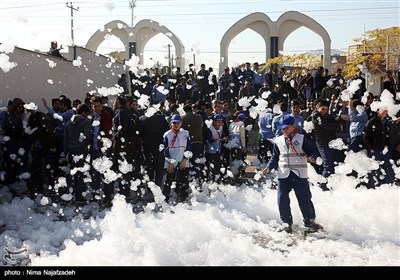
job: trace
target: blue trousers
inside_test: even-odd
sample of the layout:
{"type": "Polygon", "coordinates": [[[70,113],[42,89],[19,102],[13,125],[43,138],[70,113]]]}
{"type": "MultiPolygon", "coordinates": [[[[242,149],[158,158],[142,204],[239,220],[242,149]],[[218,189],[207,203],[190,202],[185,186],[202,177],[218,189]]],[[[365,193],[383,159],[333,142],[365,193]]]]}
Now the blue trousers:
{"type": "Polygon", "coordinates": [[[360,136],[353,137],[350,141],[349,150],[352,150],[354,152],[358,152],[363,149],[364,149],[363,135],[358,135],[360,136]]]}
{"type": "Polygon", "coordinates": [[[320,154],[323,161],[323,167],[322,176],[326,178],[330,175],[334,173],[334,166],[333,149],[329,148],[329,146],[317,146],[317,148],[320,154]]]}
{"type": "Polygon", "coordinates": [[[292,225],[293,221],[291,211],[289,193],[293,189],[297,198],[299,206],[303,216],[303,220],[305,224],[309,224],[315,220],[315,211],[314,206],[311,199],[312,196],[310,190],[308,179],[299,177],[291,171],[288,178],[278,179],[278,204],[280,215],[282,222],[292,225]]]}
{"type": "Polygon", "coordinates": [[[163,179],[165,172],[164,167],[165,161],[165,157],[163,152],[158,150],[153,150],[149,151],[145,151],[144,154],[146,162],[148,176],[149,176],[150,181],[154,181],[155,184],[160,187],[162,186],[163,179]]]}
{"type": "MultiPolygon", "coordinates": [[[[91,170],[90,170],[92,181],[92,189],[93,189],[95,193],[99,194],[104,195],[104,202],[109,202],[113,199],[112,198],[114,191],[114,187],[113,182],[107,183],[106,183],[104,179],[104,175],[102,174],[94,168],[93,164],[91,164],[91,170]]],[[[95,150],[92,150],[91,159],[92,163],[94,162],[93,161],[103,156],[107,156],[108,158],[107,151],[105,154],[99,149],[95,150]]],[[[96,194],[94,194],[93,198],[95,198],[96,194]]]]}
{"type": "MultiPolygon", "coordinates": [[[[178,196],[178,202],[182,202],[185,201],[189,194],[189,172],[188,168],[181,170],[177,167],[176,167],[174,171],[175,172],[169,173],[167,171],[166,179],[164,184],[162,188],[162,192],[165,197],[167,202],[169,201],[172,183],[175,182],[176,186],[175,191],[178,196]]],[[[179,162],[178,165],[179,167],[179,162]]]]}
{"type": "Polygon", "coordinates": [[[30,190],[34,192],[38,191],[39,192],[43,192],[43,186],[42,169],[45,165],[45,171],[47,184],[54,187],[55,181],[54,173],[56,166],[56,156],[55,152],[49,151],[44,150],[40,148],[38,148],[30,153],[32,154],[31,175],[30,190]]]}
{"type": "Polygon", "coordinates": [[[199,163],[195,161],[203,157],[204,153],[204,147],[203,143],[192,143],[191,147],[193,155],[191,159],[190,160],[191,165],[192,165],[190,169],[193,173],[191,174],[194,174],[194,178],[198,180],[202,179],[202,170],[204,169],[204,165],[200,163],[199,163]]]}
{"type": "Polygon", "coordinates": [[[219,182],[222,176],[220,169],[221,169],[221,156],[219,152],[214,154],[208,153],[206,153],[206,155],[208,171],[209,176],[208,177],[211,181],[215,181],[217,179],[219,182]],[[213,164],[213,166],[210,165],[213,164]]]}
{"type": "Polygon", "coordinates": [[[381,162],[378,169],[376,170],[372,170],[370,174],[369,175],[369,183],[368,188],[372,188],[379,187],[380,185],[385,183],[390,184],[394,182],[395,178],[395,176],[394,171],[390,162],[391,156],[389,152],[385,153],[384,155],[382,151],[378,151],[368,150],[368,156],[375,159],[376,160],[381,162]]]}
{"type": "MultiPolygon", "coordinates": [[[[86,200],[84,196],[83,197],[83,193],[87,191],[87,185],[84,181],[84,177],[85,177],[84,173],[80,171],[78,171],[73,175],[69,174],[67,177],[68,186],[72,186],[73,191],[75,195],[75,201],[78,202],[83,202],[86,200]]],[[[68,154],[68,161],[70,165],[71,170],[75,168],[83,168],[86,162],[85,160],[87,155],[83,153],[83,158],[81,158],[77,161],[74,160],[74,156],[79,156],[78,154],[74,155],[75,154],[68,154]]]]}

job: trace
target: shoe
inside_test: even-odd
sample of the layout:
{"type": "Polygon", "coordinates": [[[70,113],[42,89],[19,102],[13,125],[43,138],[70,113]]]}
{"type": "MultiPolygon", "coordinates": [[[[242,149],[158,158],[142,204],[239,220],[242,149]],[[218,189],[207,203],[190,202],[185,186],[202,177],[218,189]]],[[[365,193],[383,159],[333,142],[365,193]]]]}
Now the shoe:
{"type": "Polygon", "coordinates": [[[283,231],[290,234],[294,231],[293,230],[291,226],[286,226],[288,227],[285,227],[281,230],[283,231]]]}
{"type": "Polygon", "coordinates": [[[112,208],[113,204],[112,205],[112,201],[108,200],[104,200],[101,204],[101,208],[104,209],[108,208],[112,208]]]}
{"type": "Polygon", "coordinates": [[[322,183],[318,185],[323,191],[330,191],[330,189],[328,188],[326,183],[322,183]]]}
{"type": "Polygon", "coordinates": [[[291,233],[293,232],[292,225],[290,224],[284,223],[283,226],[285,226],[278,231],[281,232],[291,233]]]}
{"type": "Polygon", "coordinates": [[[244,166],[240,166],[238,170],[238,173],[240,177],[244,177],[246,168],[244,166]]]}
{"type": "Polygon", "coordinates": [[[310,229],[318,231],[318,230],[322,230],[323,228],[323,226],[317,223],[313,222],[305,224],[304,225],[304,226],[310,229]]]}

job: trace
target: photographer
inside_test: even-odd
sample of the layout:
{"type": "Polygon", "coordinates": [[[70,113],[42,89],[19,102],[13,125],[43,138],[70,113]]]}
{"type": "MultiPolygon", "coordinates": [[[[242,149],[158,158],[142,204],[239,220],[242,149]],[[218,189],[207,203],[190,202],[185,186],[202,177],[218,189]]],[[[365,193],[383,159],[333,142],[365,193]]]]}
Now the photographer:
{"type": "Polygon", "coordinates": [[[64,59],[65,59],[60,53],[60,49],[62,49],[62,44],[59,49],[58,46],[58,45],[57,41],[53,41],[52,40],[50,49],[47,53],[47,54],[64,59]]]}

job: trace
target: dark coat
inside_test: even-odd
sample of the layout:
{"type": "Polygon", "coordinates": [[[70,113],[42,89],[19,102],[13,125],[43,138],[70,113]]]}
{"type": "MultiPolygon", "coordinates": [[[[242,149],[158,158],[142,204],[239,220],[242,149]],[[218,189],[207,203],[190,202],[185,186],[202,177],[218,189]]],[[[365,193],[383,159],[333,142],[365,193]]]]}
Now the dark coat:
{"type": "Polygon", "coordinates": [[[142,141],[142,144],[145,152],[153,152],[159,150],[160,146],[163,142],[163,137],[164,133],[170,129],[170,127],[167,121],[163,115],[159,111],[150,117],[144,115],[140,117],[139,122],[139,130],[142,141]]]}
{"type": "Polygon", "coordinates": [[[400,123],[396,121],[391,121],[388,123],[389,131],[389,148],[390,150],[394,150],[399,144],[400,146],[400,123]]]}
{"type": "Polygon", "coordinates": [[[131,110],[129,110],[125,107],[121,107],[117,112],[113,120],[112,134],[113,136],[113,151],[115,156],[119,157],[120,153],[124,152],[128,154],[128,156],[132,156],[140,151],[140,141],[138,129],[138,120],[137,116],[133,114],[131,110]]]}
{"type": "Polygon", "coordinates": [[[339,127],[339,122],[332,116],[328,114],[324,116],[321,115],[318,111],[314,111],[311,116],[312,123],[314,124],[315,138],[316,142],[318,146],[328,146],[329,142],[335,139],[336,137],[336,132],[339,127]]]}
{"type": "Polygon", "coordinates": [[[36,111],[29,117],[28,124],[29,128],[34,132],[30,136],[30,144],[34,144],[37,145],[38,143],[43,150],[48,151],[57,148],[57,135],[55,131],[55,127],[53,122],[51,118],[46,114],[40,111],[36,111]]]}
{"type": "Polygon", "coordinates": [[[67,153],[77,155],[82,155],[80,154],[87,155],[89,152],[93,137],[92,134],[92,125],[91,121],[85,118],[80,115],[76,115],[65,125],[64,132],[64,152],[67,153]]]}
{"type": "Polygon", "coordinates": [[[369,120],[366,125],[365,130],[364,141],[367,147],[372,150],[377,151],[383,151],[387,142],[387,136],[388,132],[386,122],[382,121],[382,120],[379,116],[375,116],[369,120]]]}

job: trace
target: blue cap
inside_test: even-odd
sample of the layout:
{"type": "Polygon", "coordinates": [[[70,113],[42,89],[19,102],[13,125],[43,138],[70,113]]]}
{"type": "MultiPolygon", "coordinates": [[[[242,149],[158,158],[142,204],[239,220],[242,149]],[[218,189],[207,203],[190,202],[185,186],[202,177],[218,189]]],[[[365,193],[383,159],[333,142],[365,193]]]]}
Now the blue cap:
{"type": "Polygon", "coordinates": [[[213,117],[213,121],[219,121],[219,120],[223,121],[224,118],[223,117],[221,114],[215,114],[213,117]]]}
{"type": "Polygon", "coordinates": [[[236,117],[241,121],[243,121],[247,119],[247,118],[246,114],[242,113],[241,113],[236,117]]]}
{"type": "Polygon", "coordinates": [[[172,116],[170,121],[171,123],[178,122],[182,122],[182,119],[180,115],[179,114],[175,114],[173,115],[172,116]]]}
{"type": "Polygon", "coordinates": [[[294,117],[288,114],[289,115],[285,115],[282,119],[281,117],[280,123],[281,125],[281,129],[284,129],[291,125],[293,125],[295,120],[294,121],[294,117]]]}

